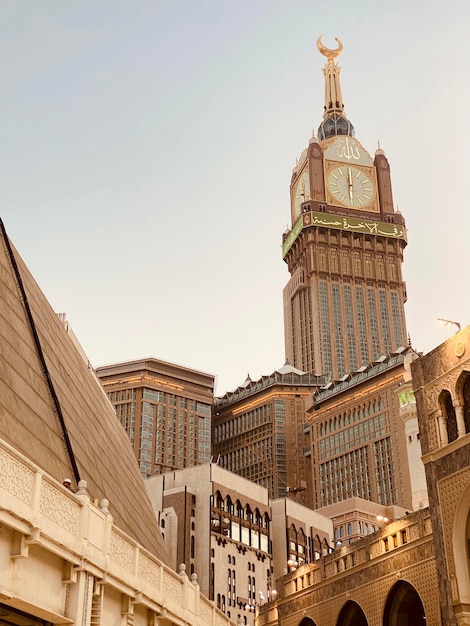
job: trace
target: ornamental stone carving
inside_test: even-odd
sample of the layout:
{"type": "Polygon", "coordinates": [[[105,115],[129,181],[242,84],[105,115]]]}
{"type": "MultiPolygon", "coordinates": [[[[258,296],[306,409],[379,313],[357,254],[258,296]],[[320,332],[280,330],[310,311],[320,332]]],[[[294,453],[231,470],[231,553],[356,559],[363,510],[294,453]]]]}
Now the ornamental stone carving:
{"type": "Polygon", "coordinates": [[[156,587],[160,586],[161,571],[161,567],[143,553],[141,551],[139,554],[138,573],[138,577],[144,581],[156,587]]]}
{"type": "Polygon", "coordinates": [[[0,450],[0,487],[4,489],[23,503],[30,505],[32,504],[32,500],[34,480],[34,472],[28,468],[22,463],[14,458],[4,450],[0,450]]]}
{"type": "Polygon", "coordinates": [[[163,582],[162,589],[164,594],[175,603],[181,603],[182,589],[182,582],[166,571],[164,571],[163,576],[163,582]]]}
{"type": "Polygon", "coordinates": [[[430,385],[426,387],[424,395],[426,402],[426,409],[427,413],[431,413],[438,408],[438,400],[439,396],[444,389],[448,390],[453,400],[456,400],[455,388],[457,379],[461,372],[457,371],[444,376],[438,380],[436,380],[430,385]]]}
{"type": "Polygon", "coordinates": [[[117,533],[113,531],[111,534],[110,547],[109,555],[111,560],[129,571],[134,571],[135,553],[133,545],[117,533]]]}
{"type": "Polygon", "coordinates": [[[40,505],[39,507],[40,513],[44,518],[52,522],[67,532],[74,535],[76,534],[78,526],[79,514],[79,505],[60,491],[60,490],[43,480],[41,484],[40,505]]]}
{"type": "Polygon", "coordinates": [[[211,624],[212,622],[212,616],[213,610],[211,606],[205,603],[201,602],[200,607],[200,613],[199,611],[200,616],[201,624],[211,624]]]}

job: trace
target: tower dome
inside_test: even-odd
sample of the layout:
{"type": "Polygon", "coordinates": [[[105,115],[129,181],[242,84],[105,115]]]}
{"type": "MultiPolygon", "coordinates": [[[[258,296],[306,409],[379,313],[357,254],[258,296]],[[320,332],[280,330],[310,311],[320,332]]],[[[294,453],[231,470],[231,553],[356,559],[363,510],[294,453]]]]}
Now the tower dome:
{"type": "Polygon", "coordinates": [[[350,121],[343,115],[335,113],[333,113],[324,118],[318,129],[318,137],[320,142],[333,136],[342,135],[346,135],[354,137],[355,133],[354,128],[350,121]]]}

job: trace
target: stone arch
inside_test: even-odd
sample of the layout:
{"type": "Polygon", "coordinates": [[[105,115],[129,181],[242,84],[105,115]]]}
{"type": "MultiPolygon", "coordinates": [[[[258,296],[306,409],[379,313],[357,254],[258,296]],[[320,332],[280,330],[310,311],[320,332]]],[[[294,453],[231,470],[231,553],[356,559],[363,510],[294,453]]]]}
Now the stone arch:
{"type": "Polygon", "coordinates": [[[447,433],[447,442],[450,443],[458,438],[458,432],[456,415],[455,410],[450,392],[446,389],[443,389],[439,396],[439,405],[444,421],[447,433]]]}
{"type": "Polygon", "coordinates": [[[215,496],[215,505],[218,509],[223,510],[224,508],[224,500],[222,495],[220,491],[218,490],[217,489],[215,496]]]}
{"type": "Polygon", "coordinates": [[[456,395],[459,403],[462,408],[464,425],[465,427],[465,433],[470,433],[470,372],[464,370],[459,377],[456,384],[456,395]]]}
{"type": "Polygon", "coordinates": [[[426,617],[423,604],[419,595],[415,588],[407,581],[401,580],[396,582],[389,593],[385,604],[383,620],[383,626],[415,626],[426,625],[426,617]]]}
{"type": "Polygon", "coordinates": [[[298,558],[299,566],[309,561],[308,554],[307,555],[308,548],[308,544],[307,537],[303,529],[301,526],[297,532],[297,544],[298,558]]]}
{"type": "Polygon", "coordinates": [[[322,544],[322,556],[326,555],[332,552],[333,550],[333,549],[328,543],[327,539],[325,538],[324,537],[322,544]]]}
{"type": "Polygon", "coordinates": [[[318,534],[316,534],[313,540],[313,553],[314,551],[313,558],[315,560],[319,560],[323,554],[322,553],[323,545],[322,547],[322,542],[318,534]]]}
{"type": "Polygon", "coordinates": [[[308,617],[304,617],[301,621],[298,626],[316,626],[316,624],[312,619],[308,617]]]}
{"type": "Polygon", "coordinates": [[[470,483],[468,483],[461,494],[457,504],[454,516],[452,530],[453,546],[452,544],[455,573],[455,578],[458,582],[458,586],[459,604],[470,604],[470,559],[467,546],[470,545],[470,483]],[[466,554],[466,558],[461,557],[466,554]]]}
{"type": "Polygon", "coordinates": [[[248,504],[246,504],[245,509],[245,517],[247,520],[251,522],[253,518],[253,514],[251,506],[248,504]]]}
{"type": "Polygon", "coordinates": [[[368,623],[365,614],[360,605],[353,601],[348,600],[341,610],[336,623],[336,626],[368,626],[368,623]]]}

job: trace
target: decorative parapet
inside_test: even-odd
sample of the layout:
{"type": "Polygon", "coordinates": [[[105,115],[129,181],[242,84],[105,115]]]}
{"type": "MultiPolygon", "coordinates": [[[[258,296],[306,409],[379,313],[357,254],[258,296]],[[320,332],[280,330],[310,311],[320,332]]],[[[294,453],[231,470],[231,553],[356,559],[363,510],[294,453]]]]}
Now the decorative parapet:
{"type": "MultiPolygon", "coordinates": [[[[57,481],[46,474],[4,441],[0,440],[0,524],[6,528],[11,538],[10,559],[28,559],[31,546],[39,547],[50,554],[63,558],[65,576],[61,570],[59,577],[64,584],[75,583],[79,571],[94,576],[95,585],[110,585],[129,597],[132,602],[137,602],[154,611],[156,616],[163,614],[177,623],[219,626],[233,623],[201,594],[195,576],[193,581],[182,571],[178,574],[113,524],[113,519],[108,510],[108,503],[105,499],[98,506],[92,502],[86,492],[86,484],[83,480],[77,493],[70,492],[57,481]]],[[[64,615],[60,600],[49,600],[49,605],[38,608],[43,616],[45,608],[54,616],[54,623],[71,623],[70,619],[64,615]]],[[[1,593],[7,598],[25,602],[14,589],[15,581],[2,574],[1,593]]]]}
{"type": "Polygon", "coordinates": [[[432,539],[431,517],[428,509],[424,509],[405,516],[391,523],[375,533],[350,544],[337,547],[334,551],[314,563],[305,565],[291,572],[278,582],[279,599],[261,607],[259,624],[274,624],[273,618],[278,602],[285,602],[287,598],[294,597],[307,590],[313,590],[333,581],[337,582],[389,557],[393,553],[405,552],[415,545],[432,539]]]}
{"type": "Polygon", "coordinates": [[[247,386],[239,387],[235,390],[227,393],[223,396],[215,399],[215,408],[216,412],[221,410],[225,407],[234,403],[252,396],[269,388],[278,385],[307,387],[319,387],[326,383],[326,377],[322,375],[316,375],[311,373],[297,374],[293,372],[283,373],[276,371],[269,375],[262,376],[258,381],[251,381],[247,386]]]}

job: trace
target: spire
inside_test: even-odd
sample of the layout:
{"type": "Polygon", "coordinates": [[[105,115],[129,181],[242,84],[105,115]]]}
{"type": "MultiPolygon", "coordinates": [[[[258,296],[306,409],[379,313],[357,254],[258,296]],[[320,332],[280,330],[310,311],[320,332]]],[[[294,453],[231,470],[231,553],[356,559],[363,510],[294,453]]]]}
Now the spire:
{"type": "Polygon", "coordinates": [[[345,114],[340,82],[340,73],[341,69],[334,60],[343,52],[343,44],[338,38],[334,38],[339,46],[332,50],[323,45],[322,40],[323,34],[317,39],[317,47],[321,54],[327,58],[327,62],[324,67],[323,71],[325,78],[325,100],[323,120],[318,130],[318,134],[320,141],[336,135],[345,135],[354,136],[354,128],[347,118],[345,114]]]}

